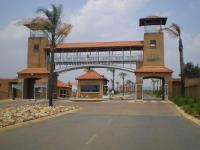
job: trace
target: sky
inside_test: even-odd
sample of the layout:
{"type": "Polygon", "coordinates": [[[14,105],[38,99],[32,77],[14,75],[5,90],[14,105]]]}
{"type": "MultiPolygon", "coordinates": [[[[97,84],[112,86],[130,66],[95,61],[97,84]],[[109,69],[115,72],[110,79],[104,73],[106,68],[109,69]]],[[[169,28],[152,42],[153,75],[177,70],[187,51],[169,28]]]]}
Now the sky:
{"type": "MultiPolygon", "coordinates": [[[[0,25],[0,78],[12,78],[17,76],[17,72],[25,68],[26,68],[27,56],[27,46],[28,38],[30,33],[29,30],[24,27],[19,25],[18,22],[26,19],[33,18],[37,16],[36,10],[39,8],[48,8],[52,4],[63,4],[63,21],[69,23],[73,24],[73,29],[70,35],[65,40],[65,42],[80,42],[111,41],[138,40],[143,40],[143,28],[138,26],[139,18],[155,15],[166,17],[168,17],[167,26],[170,26],[171,23],[176,23],[181,27],[184,50],[184,58],[185,62],[192,62],[200,65],[200,23],[199,16],[200,0],[173,0],[173,2],[169,0],[19,0],[15,1],[7,0],[0,0],[1,3],[0,8],[0,19],[1,17],[0,25]]],[[[178,77],[179,72],[179,59],[178,44],[176,39],[172,38],[169,34],[165,33],[165,65],[173,70],[174,70],[173,77],[178,77]]],[[[83,73],[83,70],[78,70],[61,74],[59,78],[65,81],[74,81],[74,77],[78,76],[83,73]]],[[[101,72],[109,79],[111,79],[111,74],[104,69],[97,69],[97,71],[101,72]]],[[[134,74],[129,74],[126,79],[134,80],[134,74]]],[[[118,75],[119,71],[116,71],[116,80],[121,81],[118,75]]]]}

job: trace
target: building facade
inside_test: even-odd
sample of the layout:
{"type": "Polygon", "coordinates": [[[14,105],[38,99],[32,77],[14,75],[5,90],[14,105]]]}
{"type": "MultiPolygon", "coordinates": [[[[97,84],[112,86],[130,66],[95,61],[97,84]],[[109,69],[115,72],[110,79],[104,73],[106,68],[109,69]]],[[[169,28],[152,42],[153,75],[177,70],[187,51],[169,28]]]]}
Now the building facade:
{"type": "MultiPolygon", "coordinates": [[[[56,59],[58,59],[57,64],[64,64],[69,68],[64,68],[63,70],[55,72],[54,91],[55,97],[59,95],[65,95],[65,91],[57,89],[57,78],[59,73],[72,70],[73,69],[82,69],[88,64],[99,67],[103,66],[109,68],[112,63],[132,63],[136,63],[136,70],[128,70],[121,67],[120,68],[135,74],[136,78],[135,91],[137,99],[143,99],[143,80],[151,78],[161,79],[162,83],[162,99],[168,99],[168,97],[172,96],[172,70],[166,67],[164,61],[164,40],[162,28],[166,23],[167,19],[166,17],[150,16],[145,18],[141,18],[139,21],[140,26],[144,27],[144,39],[141,41],[124,41],[102,42],[73,43],[66,43],[58,44],[56,48],[56,59]],[[131,54],[131,51],[138,51],[142,52],[142,57],[136,58],[131,54]],[[73,68],[68,67],[68,66],[78,65],[73,68]],[[118,52],[122,52],[122,55],[118,56],[118,52]],[[130,50],[130,56],[126,55],[130,50]],[[73,54],[72,58],[69,54],[69,53],[73,54]],[[112,56],[115,51],[117,54],[112,56]],[[105,55],[101,57],[100,53],[105,55]],[[94,56],[90,55],[93,52],[94,56]],[[61,94],[56,94],[59,91],[61,94]]],[[[47,88],[49,72],[49,60],[50,56],[49,49],[49,42],[46,36],[40,32],[32,30],[29,26],[24,25],[29,28],[31,33],[28,42],[27,68],[24,69],[18,72],[17,84],[15,83],[9,82],[11,89],[8,93],[11,91],[12,95],[16,95],[16,90],[21,94],[21,98],[30,99],[34,99],[36,88],[47,88]],[[41,80],[45,81],[44,84],[38,84],[36,80],[41,80]]],[[[85,79],[77,78],[79,82],[78,97],[101,97],[104,93],[104,87],[106,80],[102,76],[95,73],[98,78],[85,79]],[[89,89],[95,90],[90,93],[89,89]],[[88,86],[91,85],[88,90],[88,86]],[[97,85],[99,86],[92,86],[97,85]]],[[[2,95],[8,95],[4,93],[2,91],[2,95]]],[[[3,86],[4,89],[10,89],[3,86]]]]}
{"type": "Polygon", "coordinates": [[[78,80],[77,97],[78,98],[102,98],[104,94],[105,96],[107,92],[107,84],[108,80],[102,75],[101,75],[95,71],[91,70],[88,71],[82,75],[76,78],[76,80],[78,80]]]}

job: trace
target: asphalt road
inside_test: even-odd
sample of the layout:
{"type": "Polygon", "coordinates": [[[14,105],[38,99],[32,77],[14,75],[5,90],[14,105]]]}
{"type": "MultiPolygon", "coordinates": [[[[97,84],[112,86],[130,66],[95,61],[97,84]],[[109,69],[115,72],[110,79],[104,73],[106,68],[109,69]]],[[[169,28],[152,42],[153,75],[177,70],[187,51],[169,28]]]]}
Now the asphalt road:
{"type": "Polygon", "coordinates": [[[75,102],[75,104],[83,108],[75,113],[62,116],[55,118],[13,129],[0,133],[0,149],[3,150],[78,150],[200,150],[200,127],[184,118],[180,115],[172,104],[159,102],[157,103],[130,103],[127,101],[116,101],[118,102],[79,103],[75,102]]]}

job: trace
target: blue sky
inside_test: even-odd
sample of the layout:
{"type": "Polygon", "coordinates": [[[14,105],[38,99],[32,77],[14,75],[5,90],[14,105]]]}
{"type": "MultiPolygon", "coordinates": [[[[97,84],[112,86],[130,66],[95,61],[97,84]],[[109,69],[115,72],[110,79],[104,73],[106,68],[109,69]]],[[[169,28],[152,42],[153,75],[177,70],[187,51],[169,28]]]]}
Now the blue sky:
{"type": "MultiPolygon", "coordinates": [[[[0,49],[1,53],[0,60],[0,77],[16,77],[16,72],[26,67],[27,45],[27,40],[29,35],[29,31],[23,27],[16,25],[18,21],[36,16],[36,9],[42,7],[49,7],[50,4],[62,4],[64,9],[63,17],[64,21],[72,23],[74,27],[71,34],[65,41],[75,42],[94,41],[132,40],[143,40],[143,29],[138,26],[138,18],[153,15],[168,16],[168,21],[167,25],[169,25],[173,22],[178,24],[181,26],[184,45],[184,50],[185,62],[192,61],[196,64],[200,64],[199,53],[200,55],[200,23],[199,16],[200,0],[173,0],[173,2],[169,0],[16,0],[0,0],[1,3],[0,8],[0,49]]],[[[173,76],[177,77],[179,70],[179,63],[178,59],[179,57],[177,49],[177,41],[165,33],[165,64],[174,70],[173,76]]],[[[73,78],[83,71],[72,71],[70,77],[66,74],[61,75],[61,79],[65,80],[69,79],[74,80],[73,78]]],[[[110,79],[110,74],[103,70],[106,76],[110,79]]]]}

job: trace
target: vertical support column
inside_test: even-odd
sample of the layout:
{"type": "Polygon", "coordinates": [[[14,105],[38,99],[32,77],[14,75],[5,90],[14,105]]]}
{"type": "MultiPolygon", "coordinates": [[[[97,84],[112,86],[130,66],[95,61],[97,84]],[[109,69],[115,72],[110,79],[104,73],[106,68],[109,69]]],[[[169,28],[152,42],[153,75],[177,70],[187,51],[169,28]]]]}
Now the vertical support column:
{"type": "Polygon", "coordinates": [[[10,99],[14,100],[14,96],[13,95],[14,91],[13,88],[13,84],[11,84],[10,97],[10,99]]]}
{"type": "Polygon", "coordinates": [[[46,83],[46,99],[48,99],[48,96],[47,98],[48,94],[47,88],[48,88],[46,83]]]}
{"type": "Polygon", "coordinates": [[[98,54],[98,64],[99,62],[99,51],[97,52],[98,54]]]}
{"type": "Polygon", "coordinates": [[[124,51],[122,47],[123,59],[123,68],[124,66],[124,51]]]}
{"type": "Polygon", "coordinates": [[[136,93],[135,99],[138,100],[143,100],[144,99],[143,92],[143,84],[136,84],[135,87],[135,95],[136,93]]]}
{"type": "Polygon", "coordinates": [[[144,96],[143,98],[143,77],[138,74],[136,74],[136,81],[135,88],[136,100],[143,100],[144,96]]]}
{"type": "Polygon", "coordinates": [[[78,54],[78,50],[76,50],[76,65],[78,65],[79,59],[78,54]]]}
{"type": "Polygon", "coordinates": [[[109,66],[111,63],[111,59],[110,52],[110,48],[109,50],[109,66]]]}
{"type": "Polygon", "coordinates": [[[35,83],[33,89],[34,87],[34,98],[35,102],[36,100],[35,91],[36,93],[35,87],[36,89],[35,85],[35,83]]]}
{"type": "Polygon", "coordinates": [[[21,87],[22,94],[22,99],[24,99],[24,83],[25,82],[21,83],[21,84],[22,89],[21,87]]]}
{"type": "Polygon", "coordinates": [[[160,79],[162,80],[162,100],[165,100],[165,79],[164,78],[160,79]]]}
{"type": "Polygon", "coordinates": [[[165,100],[168,100],[168,84],[165,84],[165,100]]]}

